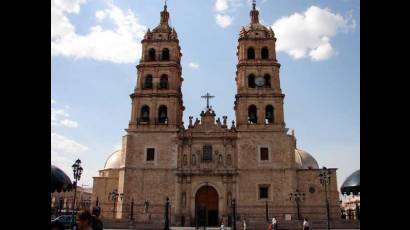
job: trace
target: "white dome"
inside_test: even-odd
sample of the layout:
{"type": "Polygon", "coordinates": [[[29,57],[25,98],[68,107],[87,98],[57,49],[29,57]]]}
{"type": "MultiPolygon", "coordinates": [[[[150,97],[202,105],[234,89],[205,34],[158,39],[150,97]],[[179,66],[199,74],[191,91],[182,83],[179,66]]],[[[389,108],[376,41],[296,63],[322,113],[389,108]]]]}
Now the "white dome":
{"type": "Polygon", "coordinates": [[[121,164],[121,149],[119,149],[111,154],[108,158],[105,164],[104,169],[113,169],[120,168],[121,164]]]}
{"type": "Polygon", "coordinates": [[[296,167],[300,169],[319,169],[318,163],[317,162],[314,157],[305,151],[304,150],[296,149],[295,150],[295,159],[296,167]]]}

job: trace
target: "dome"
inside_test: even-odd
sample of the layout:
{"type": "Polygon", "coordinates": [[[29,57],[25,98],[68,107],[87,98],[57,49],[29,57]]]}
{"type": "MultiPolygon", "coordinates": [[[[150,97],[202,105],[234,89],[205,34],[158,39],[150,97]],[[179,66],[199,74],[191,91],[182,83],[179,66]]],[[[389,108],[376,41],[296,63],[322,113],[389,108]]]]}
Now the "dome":
{"type": "Polygon", "coordinates": [[[318,163],[317,162],[314,157],[305,151],[304,150],[296,149],[295,150],[295,162],[297,166],[297,168],[302,169],[319,169],[318,163]]]}
{"type": "Polygon", "coordinates": [[[120,167],[121,165],[121,149],[119,149],[112,153],[108,158],[105,164],[104,169],[116,169],[120,167]]]}
{"type": "Polygon", "coordinates": [[[62,192],[69,191],[72,189],[72,184],[71,180],[64,171],[63,171],[59,168],[55,166],[51,165],[51,193],[55,192],[55,191],[59,192],[64,191],[62,192]]]}
{"type": "Polygon", "coordinates": [[[360,191],[360,169],[353,173],[348,177],[346,179],[343,183],[341,187],[341,193],[344,194],[348,194],[352,193],[357,196],[360,191]]]}

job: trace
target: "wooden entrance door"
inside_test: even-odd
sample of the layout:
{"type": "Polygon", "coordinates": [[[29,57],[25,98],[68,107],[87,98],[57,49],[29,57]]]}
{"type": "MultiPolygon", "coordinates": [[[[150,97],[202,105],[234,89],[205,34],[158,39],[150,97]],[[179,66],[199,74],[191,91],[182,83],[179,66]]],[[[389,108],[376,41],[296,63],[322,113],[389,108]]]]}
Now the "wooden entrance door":
{"type": "Polygon", "coordinates": [[[219,200],[217,191],[213,187],[209,186],[203,186],[197,191],[195,199],[196,220],[198,226],[218,226],[218,202],[219,200]]]}

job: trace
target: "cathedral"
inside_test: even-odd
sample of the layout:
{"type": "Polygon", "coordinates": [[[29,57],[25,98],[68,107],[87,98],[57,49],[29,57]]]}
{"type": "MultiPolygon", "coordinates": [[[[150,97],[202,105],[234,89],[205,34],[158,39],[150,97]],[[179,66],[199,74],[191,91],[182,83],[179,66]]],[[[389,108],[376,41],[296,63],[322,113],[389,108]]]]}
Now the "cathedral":
{"type": "MultiPolygon", "coordinates": [[[[240,29],[237,50],[236,78],[232,78],[232,84],[236,83],[236,95],[234,100],[235,120],[228,120],[227,116],[217,117],[216,112],[208,104],[206,109],[200,112],[199,118],[189,116],[189,124],[183,124],[184,107],[181,87],[183,83],[181,61],[182,54],[176,29],[169,25],[169,13],[166,4],[160,14],[160,24],[152,30],[148,29],[142,41],[142,54],[137,69],[137,79],[134,91],[130,96],[132,104],[130,120],[122,141],[122,147],[110,155],[98,176],[94,178],[92,200],[93,204],[98,203],[104,219],[129,220],[144,223],[165,221],[165,202],[169,199],[169,218],[172,226],[215,226],[232,221],[232,206],[235,202],[236,221],[252,223],[266,223],[266,216],[277,218],[279,222],[298,220],[306,217],[312,220],[326,220],[329,206],[330,219],[339,219],[340,213],[335,168],[328,168],[330,184],[326,187],[321,184],[320,175],[323,171],[319,167],[317,161],[307,152],[297,148],[295,135],[286,128],[284,113],[284,95],[281,90],[279,73],[280,65],[277,60],[275,46],[276,40],[274,30],[259,23],[259,13],[254,4],[250,12],[250,23],[240,29]],[[112,199],[113,192],[118,195],[112,199]]],[[[211,96],[207,93],[204,97],[208,100],[211,96]]]]}

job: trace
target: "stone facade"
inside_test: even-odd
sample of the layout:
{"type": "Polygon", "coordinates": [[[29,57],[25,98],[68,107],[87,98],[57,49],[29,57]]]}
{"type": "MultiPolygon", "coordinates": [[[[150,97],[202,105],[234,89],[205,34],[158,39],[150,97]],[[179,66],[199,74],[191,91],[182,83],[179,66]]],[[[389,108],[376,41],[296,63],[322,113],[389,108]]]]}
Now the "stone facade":
{"type": "MultiPolygon", "coordinates": [[[[251,12],[251,23],[241,29],[238,41],[238,60],[236,78],[237,91],[235,102],[236,121],[228,122],[227,117],[217,118],[215,112],[209,107],[200,113],[200,119],[189,117],[189,124],[185,128],[182,119],[184,109],[181,90],[182,81],[180,60],[182,56],[176,31],[168,25],[169,13],[165,6],[162,12],[160,25],[152,30],[148,30],[142,42],[142,56],[137,68],[137,83],[134,91],[131,95],[132,105],[131,118],[126,134],[123,138],[122,149],[116,153],[117,160],[110,167],[106,166],[94,180],[93,193],[93,202],[98,196],[103,218],[112,218],[114,210],[112,201],[108,201],[108,193],[115,189],[124,194],[124,199],[119,199],[115,212],[115,219],[130,219],[131,200],[134,199],[133,216],[136,222],[164,221],[164,207],[166,196],[171,201],[170,216],[172,225],[194,226],[201,217],[201,210],[205,210],[207,222],[216,217],[218,223],[227,221],[230,215],[232,198],[236,200],[238,218],[251,222],[264,222],[267,205],[270,219],[275,215],[279,221],[284,221],[287,216],[293,220],[298,218],[296,202],[290,199],[290,194],[297,190],[305,194],[305,199],[299,202],[300,216],[320,220],[326,220],[325,192],[319,180],[320,169],[316,167],[303,168],[295,162],[296,139],[293,133],[289,135],[284,120],[283,104],[284,96],[280,88],[279,71],[280,65],[276,59],[275,46],[276,40],[273,30],[259,23],[258,12],[254,6],[251,12]],[[216,191],[218,204],[211,210],[205,201],[199,201],[198,196],[205,197],[207,193],[201,193],[205,187],[216,191]]],[[[329,189],[330,215],[332,219],[340,218],[336,174],[336,169],[332,168],[329,189]]]]}
{"type": "MultiPolygon", "coordinates": [[[[70,190],[72,191],[62,192],[57,192],[51,193],[51,204],[52,216],[58,216],[59,212],[67,212],[73,210],[74,189],[70,190]]],[[[77,210],[91,210],[91,209],[92,203],[91,205],[92,190],[89,188],[83,188],[85,187],[77,186],[75,206],[77,210]]]]}

